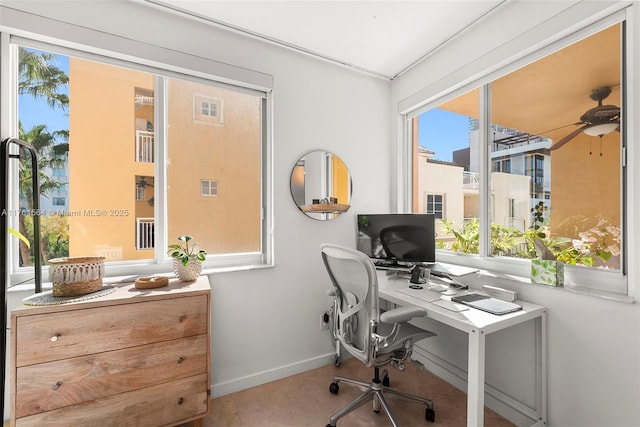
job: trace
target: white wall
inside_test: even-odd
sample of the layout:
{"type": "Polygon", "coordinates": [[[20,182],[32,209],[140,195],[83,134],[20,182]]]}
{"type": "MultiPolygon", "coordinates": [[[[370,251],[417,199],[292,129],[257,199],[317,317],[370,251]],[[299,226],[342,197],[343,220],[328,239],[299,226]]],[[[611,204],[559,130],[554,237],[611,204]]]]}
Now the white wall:
{"type": "MultiPolygon", "coordinates": [[[[390,146],[389,141],[390,83],[249,38],[216,29],[208,25],[164,14],[132,2],[80,2],[76,1],[14,2],[2,1],[2,5],[16,6],[58,20],[208,58],[272,75],[274,79],[274,158],[275,268],[212,275],[212,379],[214,396],[332,362],[332,343],[327,332],[320,330],[320,319],[330,302],[324,291],[330,286],[319,254],[319,244],[329,242],[355,246],[356,212],[388,212],[390,146]],[[338,155],[350,170],[353,182],[353,196],[349,212],[332,221],[322,222],[308,218],[295,206],[289,190],[290,173],[300,155],[316,149],[326,149],[338,155]]],[[[5,11],[0,9],[0,25],[18,25],[7,21],[5,11]]],[[[74,33],[57,24],[63,35],[74,33]]],[[[13,304],[25,295],[16,295],[13,304]]]]}
{"type": "MultiPolygon", "coordinates": [[[[274,77],[274,162],[275,268],[211,275],[213,294],[212,345],[212,379],[214,396],[330,362],[332,347],[327,333],[320,330],[320,316],[329,303],[324,291],[328,285],[317,248],[324,241],[355,246],[355,214],[359,212],[386,212],[395,201],[395,163],[388,161],[397,155],[395,144],[397,104],[423,98],[477,76],[499,61],[527,50],[549,35],[566,31],[580,21],[597,15],[604,6],[601,2],[581,2],[568,14],[546,21],[574,2],[511,2],[501,16],[489,18],[484,26],[471,31],[392,84],[352,72],[315,59],[202,24],[151,11],[134,2],[116,1],[109,2],[45,1],[12,2],[3,0],[1,4],[24,9],[63,21],[269,74],[274,77]],[[335,220],[326,223],[309,219],[298,210],[289,193],[289,175],[299,156],[320,147],[338,154],[350,169],[353,180],[352,209],[335,220]]],[[[623,304],[548,288],[502,282],[502,286],[512,286],[523,298],[549,307],[549,426],[640,426],[640,315],[638,305],[623,304]]],[[[639,244],[640,234],[632,224],[631,246],[639,244]]],[[[631,175],[632,192],[640,187],[640,174],[631,175]]],[[[638,287],[636,266],[631,267],[632,287],[638,287]]],[[[492,368],[508,363],[495,356],[490,362],[492,368]]],[[[640,56],[640,37],[635,33],[637,63],[640,56]]],[[[639,207],[640,197],[635,198],[630,209],[639,207]]],[[[511,378],[498,378],[510,387],[511,378]]],[[[638,152],[630,151],[639,165],[638,152]]]]}
{"type": "MultiPolygon", "coordinates": [[[[518,283],[504,278],[485,277],[478,280],[478,284],[496,283],[517,291],[521,298],[548,307],[548,425],[555,426],[640,426],[640,326],[640,306],[573,293],[566,290],[518,283]]],[[[491,68],[506,63],[562,34],[567,34],[588,22],[608,14],[615,2],[529,2],[509,2],[499,13],[486,19],[484,23],[468,32],[395,81],[392,87],[392,125],[398,112],[425,99],[431,99],[456,86],[482,77],[491,68]]],[[[638,173],[632,170],[629,174],[630,199],[629,250],[630,259],[629,284],[632,294],[638,295],[640,280],[636,263],[640,239],[637,218],[640,190],[638,173]]],[[[632,11],[636,27],[629,27],[633,40],[633,57],[630,86],[632,95],[629,104],[632,122],[640,123],[637,107],[640,103],[637,87],[640,59],[640,4],[634,3],[632,11]]],[[[500,370],[514,362],[498,352],[488,355],[487,381],[501,382],[506,389],[519,387],[516,377],[509,377],[509,370],[500,370]]],[[[465,353],[464,340],[452,348],[437,347],[438,342],[429,340],[422,347],[440,356],[463,365],[459,355],[465,353]]],[[[636,149],[638,138],[630,135],[629,153],[636,165],[640,164],[640,150],[636,149]]],[[[526,339],[519,343],[516,336],[513,347],[526,344],[526,339]]]]}

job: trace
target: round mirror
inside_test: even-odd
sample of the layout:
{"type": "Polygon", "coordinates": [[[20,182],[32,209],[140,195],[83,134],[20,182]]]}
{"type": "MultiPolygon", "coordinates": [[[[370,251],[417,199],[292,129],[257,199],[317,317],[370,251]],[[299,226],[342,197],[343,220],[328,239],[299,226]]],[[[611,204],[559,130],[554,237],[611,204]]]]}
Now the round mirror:
{"type": "Polygon", "coordinates": [[[299,159],[293,169],[290,181],[291,194],[298,208],[308,216],[315,219],[322,220],[333,219],[349,209],[352,189],[351,177],[348,169],[343,161],[333,153],[319,150],[308,153],[299,159]]]}

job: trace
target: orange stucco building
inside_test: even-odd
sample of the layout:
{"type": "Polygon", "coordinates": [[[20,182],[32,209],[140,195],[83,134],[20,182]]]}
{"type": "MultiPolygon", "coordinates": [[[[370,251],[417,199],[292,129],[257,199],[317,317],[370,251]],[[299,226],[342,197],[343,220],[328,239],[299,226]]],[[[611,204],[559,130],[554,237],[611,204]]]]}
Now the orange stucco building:
{"type": "Polygon", "coordinates": [[[164,107],[157,104],[156,77],[152,74],[70,57],[69,110],[70,132],[69,169],[69,256],[101,255],[110,260],[153,259],[154,236],[160,231],[153,222],[158,208],[156,197],[163,194],[155,175],[159,138],[158,127],[165,129],[166,145],[161,146],[161,158],[166,151],[166,184],[167,230],[169,243],[173,243],[180,234],[190,234],[208,254],[260,251],[261,219],[261,101],[257,96],[210,85],[172,78],[164,78],[164,107]],[[156,121],[166,117],[166,126],[156,121]]]}

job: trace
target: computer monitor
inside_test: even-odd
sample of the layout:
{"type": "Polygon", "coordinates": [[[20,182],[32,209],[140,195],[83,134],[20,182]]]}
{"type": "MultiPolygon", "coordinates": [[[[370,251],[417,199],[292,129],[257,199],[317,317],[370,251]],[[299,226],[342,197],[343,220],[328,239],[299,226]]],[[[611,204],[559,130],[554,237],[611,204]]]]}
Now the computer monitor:
{"type": "Polygon", "coordinates": [[[372,258],[377,266],[384,267],[408,266],[435,263],[435,219],[433,214],[357,214],[357,249],[372,258]]]}

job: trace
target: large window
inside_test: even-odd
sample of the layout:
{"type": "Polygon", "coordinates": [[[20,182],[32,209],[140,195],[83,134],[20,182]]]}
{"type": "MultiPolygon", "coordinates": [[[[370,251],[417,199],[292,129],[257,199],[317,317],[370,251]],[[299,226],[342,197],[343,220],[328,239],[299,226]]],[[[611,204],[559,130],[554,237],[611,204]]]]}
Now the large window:
{"type": "MultiPolygon", "coordinates": [[[[624,218],[624,169],[622,161],[624,73],[622,67],[623,22],[603,29],[474,89],[408,114],[413,160],[413,212],[424,212],[420,195],[447,193],[446,216],[438,220],[438,247],[445,253],[475,254],[486,260],[525,260],[540,256],[533,242],[544,245],[576,275],[594,278],[587,271],[624,276],[623,254],[624,218]]],[[[473,262],[469,257],[458,257],[457,262],[473,262]]],[[[590,284],[588,278],[579,284],[590,284]]]]}
{"type": "MultiPolygon", "coordinates": [[[[30,188],[29,160],[25,158],[15,172],[12,186],[18,190],[12,208],[12,225],[33,241],[33,216],[38,215],[41,221],[41,249],[43,261],[62,256],[105,256],[107,261],[107,272],[118,272],[167,262],[166,247],[181,235],[189,233],[208,254],[207,266],[258,265],[268,261],[265,227],[265,154],[267,147],[267,93],[186,75],[175,76],[166,71],[84,54],[76,51],[35,48],[21,42],[13,47],[18,105],[15,120],[19,138],[33,144],[40,154],[40,211],[33,211],[33,196],[26,189],[30,188]],[[68,197],[57,197],[62,190],[68,197]]],[[[33,248],[16,240],[13,272],[27,271],[33,260],[33,248]]]]}

